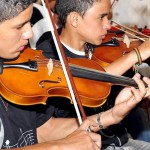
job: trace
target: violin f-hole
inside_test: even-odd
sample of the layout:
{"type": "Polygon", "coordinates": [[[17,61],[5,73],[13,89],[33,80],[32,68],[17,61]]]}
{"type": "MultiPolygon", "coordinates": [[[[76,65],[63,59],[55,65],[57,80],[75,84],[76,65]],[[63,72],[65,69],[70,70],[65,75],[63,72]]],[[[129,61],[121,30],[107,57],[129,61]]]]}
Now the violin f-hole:
{"type": "Polygon", "coordinates": [[[57,80],[41,80],[39,83],[39,85],[41,88],[45,88],[45,85],[43,84],[48,83],[59,83],[63,80],[59,77],[58,76],[57,80]]]}

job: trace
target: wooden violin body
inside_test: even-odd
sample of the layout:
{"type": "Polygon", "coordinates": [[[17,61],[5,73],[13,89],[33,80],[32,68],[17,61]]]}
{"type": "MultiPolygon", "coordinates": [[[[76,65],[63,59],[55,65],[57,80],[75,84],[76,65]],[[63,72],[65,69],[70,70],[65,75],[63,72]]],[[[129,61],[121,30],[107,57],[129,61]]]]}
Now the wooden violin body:
{"type": "MultiPolygon", "coordinates": [[[[50,97],[64,97],[68,99],[72,102],[64,74],[61,65],[59,61],[53,60],[53,68],[52,73],[48,76],[47,62],[45,57],[43,56],[41,51],[37,50],[32,50],[28,48],[21,53],[20,57],[11,63],[16,63],[27,62],[29,59],[37,61],[37,71],[32,71],[24,69],[18,68],[9,68],[3,69],[3,73],[0,76],[0,87],[1,95],[9,101],[16,104],[23,105],[46,104],[47,98],[50,97]]],[[[91,80],[82,78],[74,77],[74,81],[76,86],[83,105],[89,107],[96,107],[100,106],[104,104],[110,92],[111,88],[111,84],[109,83],[91,80]]],[[[69,63],[74,63],[72,64],[93,68],[99,70],[104,71],[101,66],[96,63],[90,63],[93,61],[86,59],[81,60],[77,59],[69,59],[69,63]]],[[[5,64],[9,64],[10,62],[6,62],[5,64]]]]}
{"type": "MultiPolygon", "coordinates": [[[[119,41],[118,39],[118,43],[120,43],[116,46],[97,46],[94,50],[93,57],[92,55],[92,60],[93,60],[97,61],[100,65],[104,67],[108,65],[119,58],[125,55],[131,51],[134,49],[132,48],[138,47],[142,42],[139,40],[133,41],[130,43],[130,47],[128,49],[127,46],[123,41],[119,41]]],[[[106,38],[108,40],[113,36],[115,35],[113,34],[108,34],[108,38],[107,35],[105,40],[106,42],[106,38]]]]}

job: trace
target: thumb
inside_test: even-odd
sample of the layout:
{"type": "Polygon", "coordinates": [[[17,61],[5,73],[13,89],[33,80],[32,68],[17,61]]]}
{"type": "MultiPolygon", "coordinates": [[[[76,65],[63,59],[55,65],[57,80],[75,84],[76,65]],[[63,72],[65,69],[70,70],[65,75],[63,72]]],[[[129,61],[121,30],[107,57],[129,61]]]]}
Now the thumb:
{"type": "Polygon", "coordinates": [[[84,120],[80,127],[77,129],[82,130],[88,130],[90,126],[97,127],[97,123],[96,122],[92,120],[87,119],[85,120],[84,120]]]}

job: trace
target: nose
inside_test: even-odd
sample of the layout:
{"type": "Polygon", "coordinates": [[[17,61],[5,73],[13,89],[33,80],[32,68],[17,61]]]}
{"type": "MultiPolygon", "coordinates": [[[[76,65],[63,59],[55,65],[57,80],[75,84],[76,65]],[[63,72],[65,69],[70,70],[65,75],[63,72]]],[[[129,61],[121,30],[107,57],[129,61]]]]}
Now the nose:
{"type": "Polygon", "coordinates": [[[27,23],[24,29],[23,35],[23,39],[27,39],[26,40],[30,39],[33,35],[33,33],[32,28],[30,23],[27,23]]]}

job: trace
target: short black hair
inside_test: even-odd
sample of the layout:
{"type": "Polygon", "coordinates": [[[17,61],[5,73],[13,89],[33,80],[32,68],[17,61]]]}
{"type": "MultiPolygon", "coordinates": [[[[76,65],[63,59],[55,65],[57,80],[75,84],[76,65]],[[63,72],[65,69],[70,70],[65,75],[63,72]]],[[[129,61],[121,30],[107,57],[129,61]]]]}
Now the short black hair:
{"type": "Polygon", "coordinates": [[[36,1],[34,0],[0,0],[0,23],[7,20],[11,19],[18,15],[23,11],[31,4],[36,1]]]}
{"type": "Polygon", "coordinates": [[[67,17],[69,13],[73,12],[77,12],[78,13],[82,16],[85,14],[88,9],[92,7],[93,3],[97,1],[101,1],[99,0],[56,0],[55,9],[54,7],[54,12],[58,14],[60,21],[63,26],[65,26],[66,20],[67,17]]]}

